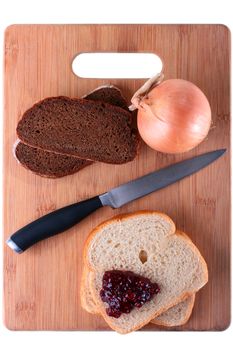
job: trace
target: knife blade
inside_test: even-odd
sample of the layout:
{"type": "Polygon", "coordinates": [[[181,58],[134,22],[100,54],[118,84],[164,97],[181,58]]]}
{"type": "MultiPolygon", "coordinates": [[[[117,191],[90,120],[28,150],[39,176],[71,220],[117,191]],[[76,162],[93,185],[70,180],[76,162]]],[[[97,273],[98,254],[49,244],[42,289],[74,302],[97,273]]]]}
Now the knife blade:
{"type": "Polygon", "coordinates": [[[107,205],[113,208],[118,208],[134,200],[149,194],[153,192],[163,188],[180,180],[198,171],[207,166],[225,153],[226,149],[218,150],[206,153],[187,160],[176,163],[169,166],[148,174],[137,179],[124,184],[117,187],[104,194],[99,196],[100,199],[103,205],[107,205]]]}
{"type": "Polygon", "coordinates": [[[70,228],[76,224],[96,210],[104,206],[109,206],[113,208],[118,208],[132,201],[161,189],[182,179],[198,171],[207,166],[223,155],[227,149],[221,149],[200,155],[190,159],[182,161],[161,169],[148,174],[112,189],[105,193],[83,201],[62,208],[48,214],[30,223],[17,231],[6,241],[7,245],[17,253],[21,253],[36,243],[42,240],[62,232],[70,228]]]}

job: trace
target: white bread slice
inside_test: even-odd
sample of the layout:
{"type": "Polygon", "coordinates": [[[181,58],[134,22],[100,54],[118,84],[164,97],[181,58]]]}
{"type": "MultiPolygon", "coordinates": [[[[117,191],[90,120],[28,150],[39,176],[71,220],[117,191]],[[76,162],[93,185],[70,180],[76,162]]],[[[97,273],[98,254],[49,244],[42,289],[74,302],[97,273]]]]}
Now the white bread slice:
{"type": "Polygon", "coordinates": [[[139,212],[118,216],[101,224],[90,233],[84,248],[84,258],[88,267],[91,271],[90,278],[90,287],[93,298],[101,314],[111,328],[121,333],[127,333],[131,331],[139,329],[156,317],[170,308],[196,292],[208,282],[208,272],[206,264],[200,253],[193,243],[179,232],[175,232],[175,226],[173,222],[167,215],[153,211],[143,211],[139,212]],[[123,314],[118,318],[109,317],[105,311],[107,304],[103,303],[99,295],[102,285],[102,278],[105,271],[114,269],[130,270],[143,276],[147,277],[153,282],[157,282],[161,290],[152,300],[144,304],[140,309],[135,308],[128,314],[123,314]],[[141,259],[146,251],[147,259],[141,259]]]}
{"type": "MultiPolygon", "coordinates": [[[[189,319],[191,315],[194,304],[195,298],[195,294],[193,294],[185,299],[185,300],[170,308],[159,316],[151,320],[151,322],[157,325],[161,325],[167,327],[171,327],[180,326],[186,323],[189,319]]],[[[82,272],[81,291],[80,293],[81,297],[81,304],[83,308],[88,312],[94,314],[98,314],[100,313],[94,300],[91,293],[90,284],[90,273],[87,267],[86,268],[85,264],[82,272]]]]}
{"type": "Polygon", "coordinates": [[[195,294],[192,294],[192,295],[186,298],[186,299],[172,307],[167,310],[157,317],[151,320],[150,322],[156,325],[160,325],[166,327],[175,327],[183,325],[188,322],[189,319],[192,313],[193,308],[195,300],[195,294]]]}

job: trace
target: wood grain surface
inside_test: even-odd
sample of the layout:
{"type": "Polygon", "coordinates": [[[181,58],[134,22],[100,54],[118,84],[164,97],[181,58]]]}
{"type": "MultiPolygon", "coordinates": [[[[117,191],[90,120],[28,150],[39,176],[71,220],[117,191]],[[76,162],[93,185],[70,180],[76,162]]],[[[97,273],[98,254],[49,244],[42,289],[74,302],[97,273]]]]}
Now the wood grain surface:
{"type": "MultiPolygon", "coordinates": [[[[110,188],[167,165],[205,152],[227,147],[227,152],[221,159],[194,175],[155,193],[127,205],[120,209],[103,208],[67,232],[39,243],[21,255],[15,253],[4,244],[4,319],[6,327],[13,330],[105,330],[109,329],[103,320],[98,316],[90,315],[81,309],[79,292],[82,263],[82,252],[83,244],[90,230],[102,221],[116,214],[130,212],[140,209],[153,209],[165,212],[174,220],[178,228],[188,233],[207,261],[209,272],[209,282],[197,295],[193,313],[189,322],[178,330],[222,330],[228,327],[230,320],[230,153],[229,48],[230,34],[227,27],[220,25],[15,25],[7,28],[5,35],[5,50],[4,161],[4,240],[12,233],[29,222],[55,209],[106,191],[110,188]],[[143,145],[137,158],[133,162],[123,165],[112,165],[96,163],[73,175],[56,180],[43,178],[36,176],[19,165],[12,155],[12,147],[16,139],[16,126],[23,112],[37,101],[49,96],[65,95],[73,97],[80,97],[100,85],[108,83],[117,85],[129,100],[133,93],[145,81],[135,80],[80,79],[73,74],[71,68],[72,60],[79,52],[154,52],[160,56],[164,64],[165,78],[183,78],[191,81],[200,87],[208,97],[212,108],[213,124],[208,137],[200,146],[185,154],[169,155],[158,153],[143,145]]],[[[155,325],[148,325],[143,329],[152,330],[159,330],[155,325]]]]}

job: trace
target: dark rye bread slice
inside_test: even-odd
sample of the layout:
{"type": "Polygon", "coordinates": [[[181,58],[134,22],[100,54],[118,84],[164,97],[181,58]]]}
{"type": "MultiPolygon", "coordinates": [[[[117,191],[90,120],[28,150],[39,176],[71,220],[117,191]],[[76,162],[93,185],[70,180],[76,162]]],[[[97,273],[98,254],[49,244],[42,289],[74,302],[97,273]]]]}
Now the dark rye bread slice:
{"type": "MultiPolygon", "coordinates": [[[[14,154],[17,160],[26,168],[30,170],[38,175],[51,178],[56,178],[72,174],[82,169],[88,165],[92,164],[92,162],[87,160],[80,159],[76,157],[63,155],[57,153],[45,151],[41,149],[32,147],[22,143],[18,140],[14,148],[14,154]]],[[[119,89],[113,86],[105,86],[96,89],[89,94],[84,97],[85,99],[100,100],[113,104],[128,110],[127,103],[121,93],[119,89]]]]}
{"type": "Polygon", "coordinates": [[[101,101],[106,102],[112,105],[120,107],[126,110],[127,111],[129,111],[128,107],[127,102],[123,96],[122,95],[120,89],[112,85],[105,85],[107,86],[102,86],[97,88],[87,95],[86,95],[82,97],[89,100],[97,101],[101,101]]]}
{"type": "Polygon", "coordinates": [[[38,175],[51,178],[57,178],[72,174],[76,172],[93,163],[94,162],[74,157],[58,154],[59,153],[50,152],[23,144],[24,143],[20,142],[16,145],[14,153],[17,159],[24,167],[30,170],[38,175]]]}
{"type": "Polygon", "coordinates": [[[138,134],[132,124],[132,117],[131,113],[117,106],[114,106],[104,102],[81,99],[73,99],[61,96],[59,97],[53,97],[44,99],[25,112],[17,127],[17,133],[20,140],[24,143],[30,146],[57,153],[76,156],[80,158],[97,161],[116,164],[120,164],[128,162],[134,159],[137,153],[139,139],[138,134]]]}

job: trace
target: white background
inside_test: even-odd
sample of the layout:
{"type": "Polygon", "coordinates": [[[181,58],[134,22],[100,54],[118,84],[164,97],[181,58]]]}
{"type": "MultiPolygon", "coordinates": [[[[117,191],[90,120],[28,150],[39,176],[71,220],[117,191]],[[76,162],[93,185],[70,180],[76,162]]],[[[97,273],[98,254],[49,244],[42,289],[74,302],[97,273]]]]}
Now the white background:
{"type": "MultiPolygon", "coordinates": [[[[89,0],[75,1],[67,0],[59,1],[39,0],[35,1],[17,0],[1,0],[0,7],[0,60],[2,65],[3,41],[4,30],[8,25],[16,23],[121,23],[222,23],[232,28],[233,21],[231,8],[232,0],[225,0],[218,1],[212,0],[175,0],[145,1],[109,0],[105,1],[99,0],[89,0]]],[[[124,336],[111,332],[12,332],[5,328],[0,317],[0,348],[10,350],[14,348],[21,349],[40,349],[55,348],[59,350],[64,348],[69,349],[93,348],[94,350],[101,349],[113,350],[122,348],[146,350],[151,349],[165,350],[169,348],[182,350],[208,348],[212,350],[233,348],[233,326],[222,332],[149,332],[138,332],[124,336]]],[[[1,111],[3,110],[2,95],[2,66],[0,71],[1,81],[0,85],[1,111]]],[[[0,279],[2,282],[2,259],[0,255],[0,279]]],[[[2,301],[2,283],[1,281],[0,297],[2,301]]],[[[0,314],[2,314],[2,303],[0,303],[0,314]]],[[[1,157],[2,161],[2,147],[0,147],[1,157]]]]}

